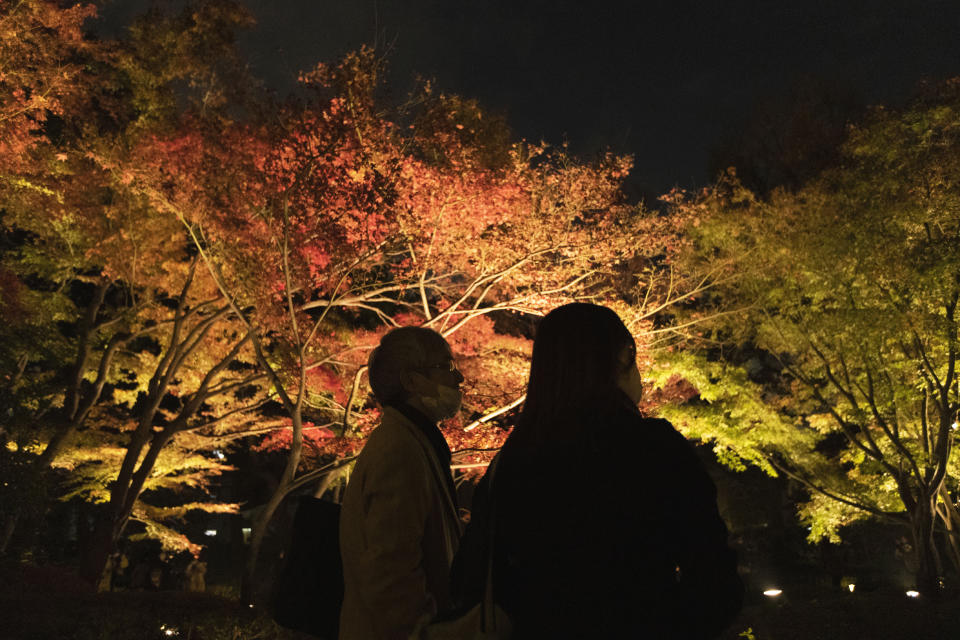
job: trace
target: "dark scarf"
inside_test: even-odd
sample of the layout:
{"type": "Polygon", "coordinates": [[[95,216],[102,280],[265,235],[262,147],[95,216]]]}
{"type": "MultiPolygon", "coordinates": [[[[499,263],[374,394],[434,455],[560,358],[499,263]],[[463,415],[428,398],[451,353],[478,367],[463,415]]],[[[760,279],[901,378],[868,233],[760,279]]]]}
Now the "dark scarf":
{"type": "Polygon", "coordinates": [[[433,421],[419,410],[403,402],[390,405],[399,412],[418,428],[426,437],[434,450],[441,464],[441,468],[446,471],[444,476],[455,506],[457,505],[457,494],[453,478],[450,472],[450,466],[452,457],[449,446],[438,427],[433,421]]]}

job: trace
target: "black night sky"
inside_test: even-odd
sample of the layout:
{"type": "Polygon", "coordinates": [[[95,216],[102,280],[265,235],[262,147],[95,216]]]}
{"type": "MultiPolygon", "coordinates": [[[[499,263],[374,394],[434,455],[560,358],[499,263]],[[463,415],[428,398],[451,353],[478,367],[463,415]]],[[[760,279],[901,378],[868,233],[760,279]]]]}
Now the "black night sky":
{"type": "MultiPolygon", "coordinates": [[[[920,80],[960,75],[960,4],[952,0],[703,0],[642,1],[604,0],[592,3],[569,0],[246,0],[259,25],[242,36],[241,44],[255,72],[283,94],[299,71],[372,41],[390,47],[391,85],[399,95],[411,86],[414,74],[435,78],[440,89],[477,98],[487,109],[504,113],[517,136],[559,142],[567,139],[575,151],[587,155],[607,147],[636,156],[632,188],[649,197],[676,185],[688,188],[704,185],[761,104],[789,98],[798,85],[812,81],[858,104],[895,104],[908,98],[920,80]]],[[[102,9],[107,24],[115,28],[148,6],[151,0],[118,0],[102,9]]]]}

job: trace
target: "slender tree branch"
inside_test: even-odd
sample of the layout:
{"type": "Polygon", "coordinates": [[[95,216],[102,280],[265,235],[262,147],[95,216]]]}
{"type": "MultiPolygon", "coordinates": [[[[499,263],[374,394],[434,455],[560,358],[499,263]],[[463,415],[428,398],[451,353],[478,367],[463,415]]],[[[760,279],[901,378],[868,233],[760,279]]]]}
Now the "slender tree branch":
{"type": "Polygon", "coordinates": [[[472,422],[463,429],[468,432],[480,425],[490,421],[508,412],[523,403],[526,398],[526,393],[506,405],[491,412],[472,422]]]}
{"type": "Polygon", "coordinates": [[[350,418],[353,403],[358,391],[362,374],[367,370],[367,366],[360,366],[357,370],[354,376],[349,395],[344,408],[342,421],[344,434],[348,434],[352,433],[352,428],[350,425],[350,418]]]}
{"type": "Polygon", "coordinates": [[[106,281],[101,281],[96,288],[92,299],[81,320],[78,333],[77,346],[77,353],[70,381],[67,390],[66,406],[68,419],[72,419],[76,414],[79,408],[82,382],[90,347],[90,339],[96,318],[105,299],[110,283],[106,281]]]}

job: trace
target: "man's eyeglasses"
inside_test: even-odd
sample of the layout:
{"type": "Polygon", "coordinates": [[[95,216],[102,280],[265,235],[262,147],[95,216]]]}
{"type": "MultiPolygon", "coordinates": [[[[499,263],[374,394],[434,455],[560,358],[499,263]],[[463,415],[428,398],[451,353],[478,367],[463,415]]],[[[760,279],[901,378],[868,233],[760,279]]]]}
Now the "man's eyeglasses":
{"type": "Polygon", "coordinates": [[[419,368],[424,369],[438,369],[450,373],[459,371],[459,370],[453,360],[449,360],[444,362],[436,364],[430,365],[426,365],[419,368]]]}

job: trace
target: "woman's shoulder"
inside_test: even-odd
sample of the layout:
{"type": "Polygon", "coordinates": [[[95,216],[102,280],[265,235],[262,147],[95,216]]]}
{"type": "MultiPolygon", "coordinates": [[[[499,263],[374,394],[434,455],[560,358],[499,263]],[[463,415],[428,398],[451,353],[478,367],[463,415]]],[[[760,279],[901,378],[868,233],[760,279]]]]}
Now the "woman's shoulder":
{"type": "Polygon", "coordinates": [[[686,445],[686,440],[668,420],[662,418],[646,416],[634,410],[619,407],[604,416],[604,420],[618,437],[630,439],[640,439],[648,441],[652,439],[662,441],[666,444],[677,445],[686,445]]]}
{"type": "Polygon", "coordinates": [[[692,444],[666,419],[655,417],[644,416],[636,412],[620,411],[615,414],[604,427],[598,429],[597,435],[604,450],[616,458],[628,457],[635,462],[643,462],[657,468],[666,465],[681,473],[690,468],[702,466],[692,444]]]}

